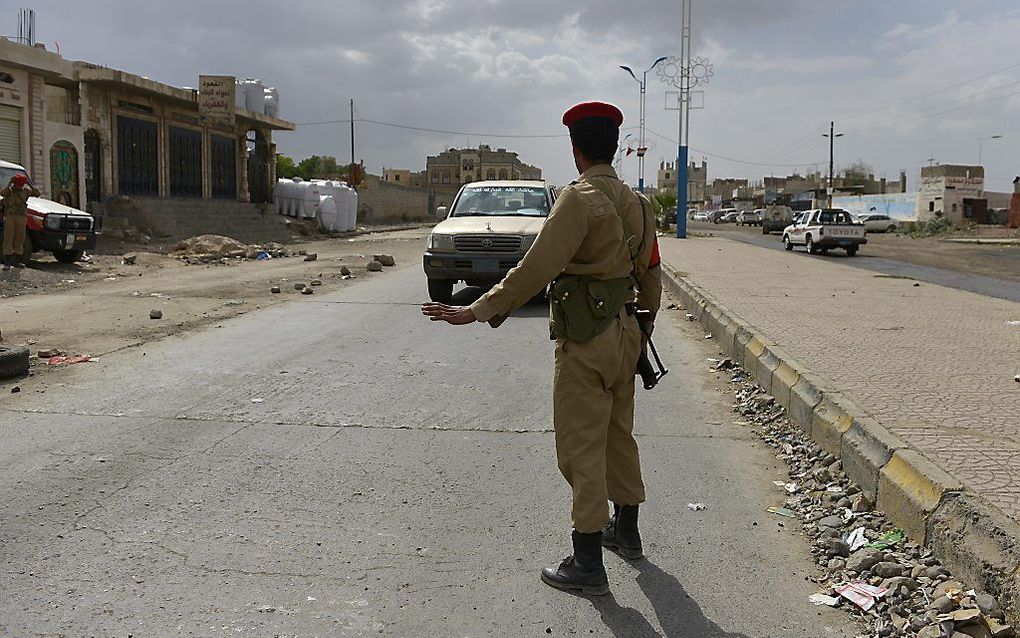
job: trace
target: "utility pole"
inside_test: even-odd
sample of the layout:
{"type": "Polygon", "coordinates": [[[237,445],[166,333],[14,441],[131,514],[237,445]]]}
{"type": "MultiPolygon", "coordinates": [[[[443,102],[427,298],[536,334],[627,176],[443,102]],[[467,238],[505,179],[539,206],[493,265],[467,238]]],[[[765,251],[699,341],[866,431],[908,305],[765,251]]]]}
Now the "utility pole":
{"type": "Polygon", "coordinates": [[[681,102],[679,110],[677,172],[677,207],[676,212],[677,238],[687,238],[688,163],[688,147],[685,142],[689,140],[691,69],[691,24],[692,0],[682,0],[681,32],[680,81],[679,89],[681,102]]]}
{"type": "Polygon", "coordinates": [[[982,159],[983,143],[984,141],[1000,139],[1004,136],[1000,134],[989,136],[988,137],[978,138],[979,148],[978,161],[977,165],[982,166],[982,159]]]}
{"type": "Polygon", "coordinates": [[[351,142],[351,161],[352,167],[355,163],[355,135],[354,112],[354,101],[353,97],[350,101],[350,120],[351,142]]]}
{"type": "Polygon", "coordinates": [[[823,137],[828,137],[830,142],[829,173],[828,177],[827,200],[827,207],[832,208],[834,185],[834,142],[835,138],[843,136],[843,133],[834,133],[834,122],[830,121],[830,134],[823,134],[823,137]]]}

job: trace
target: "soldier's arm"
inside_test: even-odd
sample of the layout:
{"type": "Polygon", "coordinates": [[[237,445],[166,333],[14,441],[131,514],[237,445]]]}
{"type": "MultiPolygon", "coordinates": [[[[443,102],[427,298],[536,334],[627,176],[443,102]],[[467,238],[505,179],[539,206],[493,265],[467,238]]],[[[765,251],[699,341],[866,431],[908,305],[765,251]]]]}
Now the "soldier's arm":
{"type": "Polygon", "coordinates": [[[587,233],[587,207],[574,189],[567,187],[560,195],[535,242],[520,264],[509,272],[503,280],[470,307],[478,321],[486,321],[498,317],[504,317],[530,300],[566,268],[587,233]]]}
{"type": "Polygon", "coordinates": [[[5,197],[10,196],[12,191],[11,190],[10,186],[6,186],[1,189],[0,190],[0,196],[5,197]]]}
{"type": "Polygon", "coordinates": [[[661,278],[661,268],[658,241],[655,231],[655,216],[652,210],[642,210],[652,215],[646,215],[645,236],[646,248],[640,257],[647,266],[643,270],[639,268],[638,277],[638,295],[636,301],[639,309],[651,311],[653,321],[660,307],[662,287],[661,278]]]}

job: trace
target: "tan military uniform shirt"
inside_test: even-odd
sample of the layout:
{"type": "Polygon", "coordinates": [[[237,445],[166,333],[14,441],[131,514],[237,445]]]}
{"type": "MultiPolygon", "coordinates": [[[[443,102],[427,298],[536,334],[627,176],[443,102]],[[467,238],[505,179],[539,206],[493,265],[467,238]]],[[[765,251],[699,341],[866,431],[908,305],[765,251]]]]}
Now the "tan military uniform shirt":
{"type": "Polygon", "coordinates": [[[17,189],[9,185],[0,190],[0,196],[2,196],[4,205],[4,214],[11,215],[27,215],[27,200],[31,197],[40,197],[40,191],[33,186],[26,186],[21,189],[17,189]]]}
{"type": "Polygon", "coordinates": [[[624,183],[618,180],[615,170],[609,164],[600,164],[590,168],[560,193],[534,244],[520,264],[509,272],[503,280],[470,307],[479,321],[487,321],[495,317],[507,315],[530,300],[561,273],[592,276],[604,280],[630,277],[633,267],[630,251],[642,248],[635,261],[639,289],[637,301],[640,308],[658,312],[661,293],[660,269],[649,265],[655,243],[655,222],[651,206],[646,203],[643,211],[637,195],[624,183]],[[644,229],[645,235],[643,245],[640,237],[633,237],[626,243],[623,219],[628,219],[627,228],[644,229]],[[594,179],[612,192],[614,201],[620,204],[619,210],[602,191],[590,182],[594,179]]]}

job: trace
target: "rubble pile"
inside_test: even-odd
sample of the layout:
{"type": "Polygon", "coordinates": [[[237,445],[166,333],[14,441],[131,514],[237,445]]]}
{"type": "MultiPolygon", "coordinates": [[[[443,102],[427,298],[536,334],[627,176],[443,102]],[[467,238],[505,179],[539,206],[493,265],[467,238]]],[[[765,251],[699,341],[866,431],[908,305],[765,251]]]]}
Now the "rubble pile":
{"type": "Polygon", "coordinates": [[[190,264],[205,264],[217,262],[225,263],[231,260],[260,260],[274,258],[286,257],[290,255],[290,251],[283,245],[275,242],[270,242],[263,244],[246,245],[229,237],[217,235],[203,235],[180,241],[170,253],[190,264]]]}
{"type": "Polygon", "coordinates": [[[773,515],[801,519],[804,533],[812,540],[812,551],[821,573],[811,579],[819,585],[819,592],[810,597],[810,603],[841,608],[855,614],[870,626],[870,637],[959,638],[1014,638],[1018,637],[993,596],[977,592],[955,578],[929,549],[909,540],[902,531],[894,527],[842,470],[840,461],[805,436],[787,417],[783,406],[750,380],[741,368],[728,359],[712,360],[712,371],[729,373],[736,400],[733,410],[741,417],[737,424],[753,427],[757,435],[777,452],[777,457],[788,464],[790,482],[776,481],[776,487],[786,494],[781,505],[767,508],[773,515]]]}

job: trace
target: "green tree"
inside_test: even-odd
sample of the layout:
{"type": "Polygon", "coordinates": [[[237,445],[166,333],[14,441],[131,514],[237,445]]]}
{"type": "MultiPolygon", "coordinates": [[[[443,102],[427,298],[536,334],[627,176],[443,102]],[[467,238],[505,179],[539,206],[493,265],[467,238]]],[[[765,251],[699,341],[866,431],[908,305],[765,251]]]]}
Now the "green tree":
{"type": "Polygon", "coordinates": [[[290,179],[298,175],[298,169],[293,159],[286,155],[278,154],[276,157],[276,172],[278,178],[286,179],[290,179]]]}
{"type": "Polygon", "coordinates": [[[307,179],[333,179],[345,176],[347,168],[339,165],[335,157],[331,156],[323,156],[313,155],[300,161],[297,166],[297,176],[307,179]]]}

